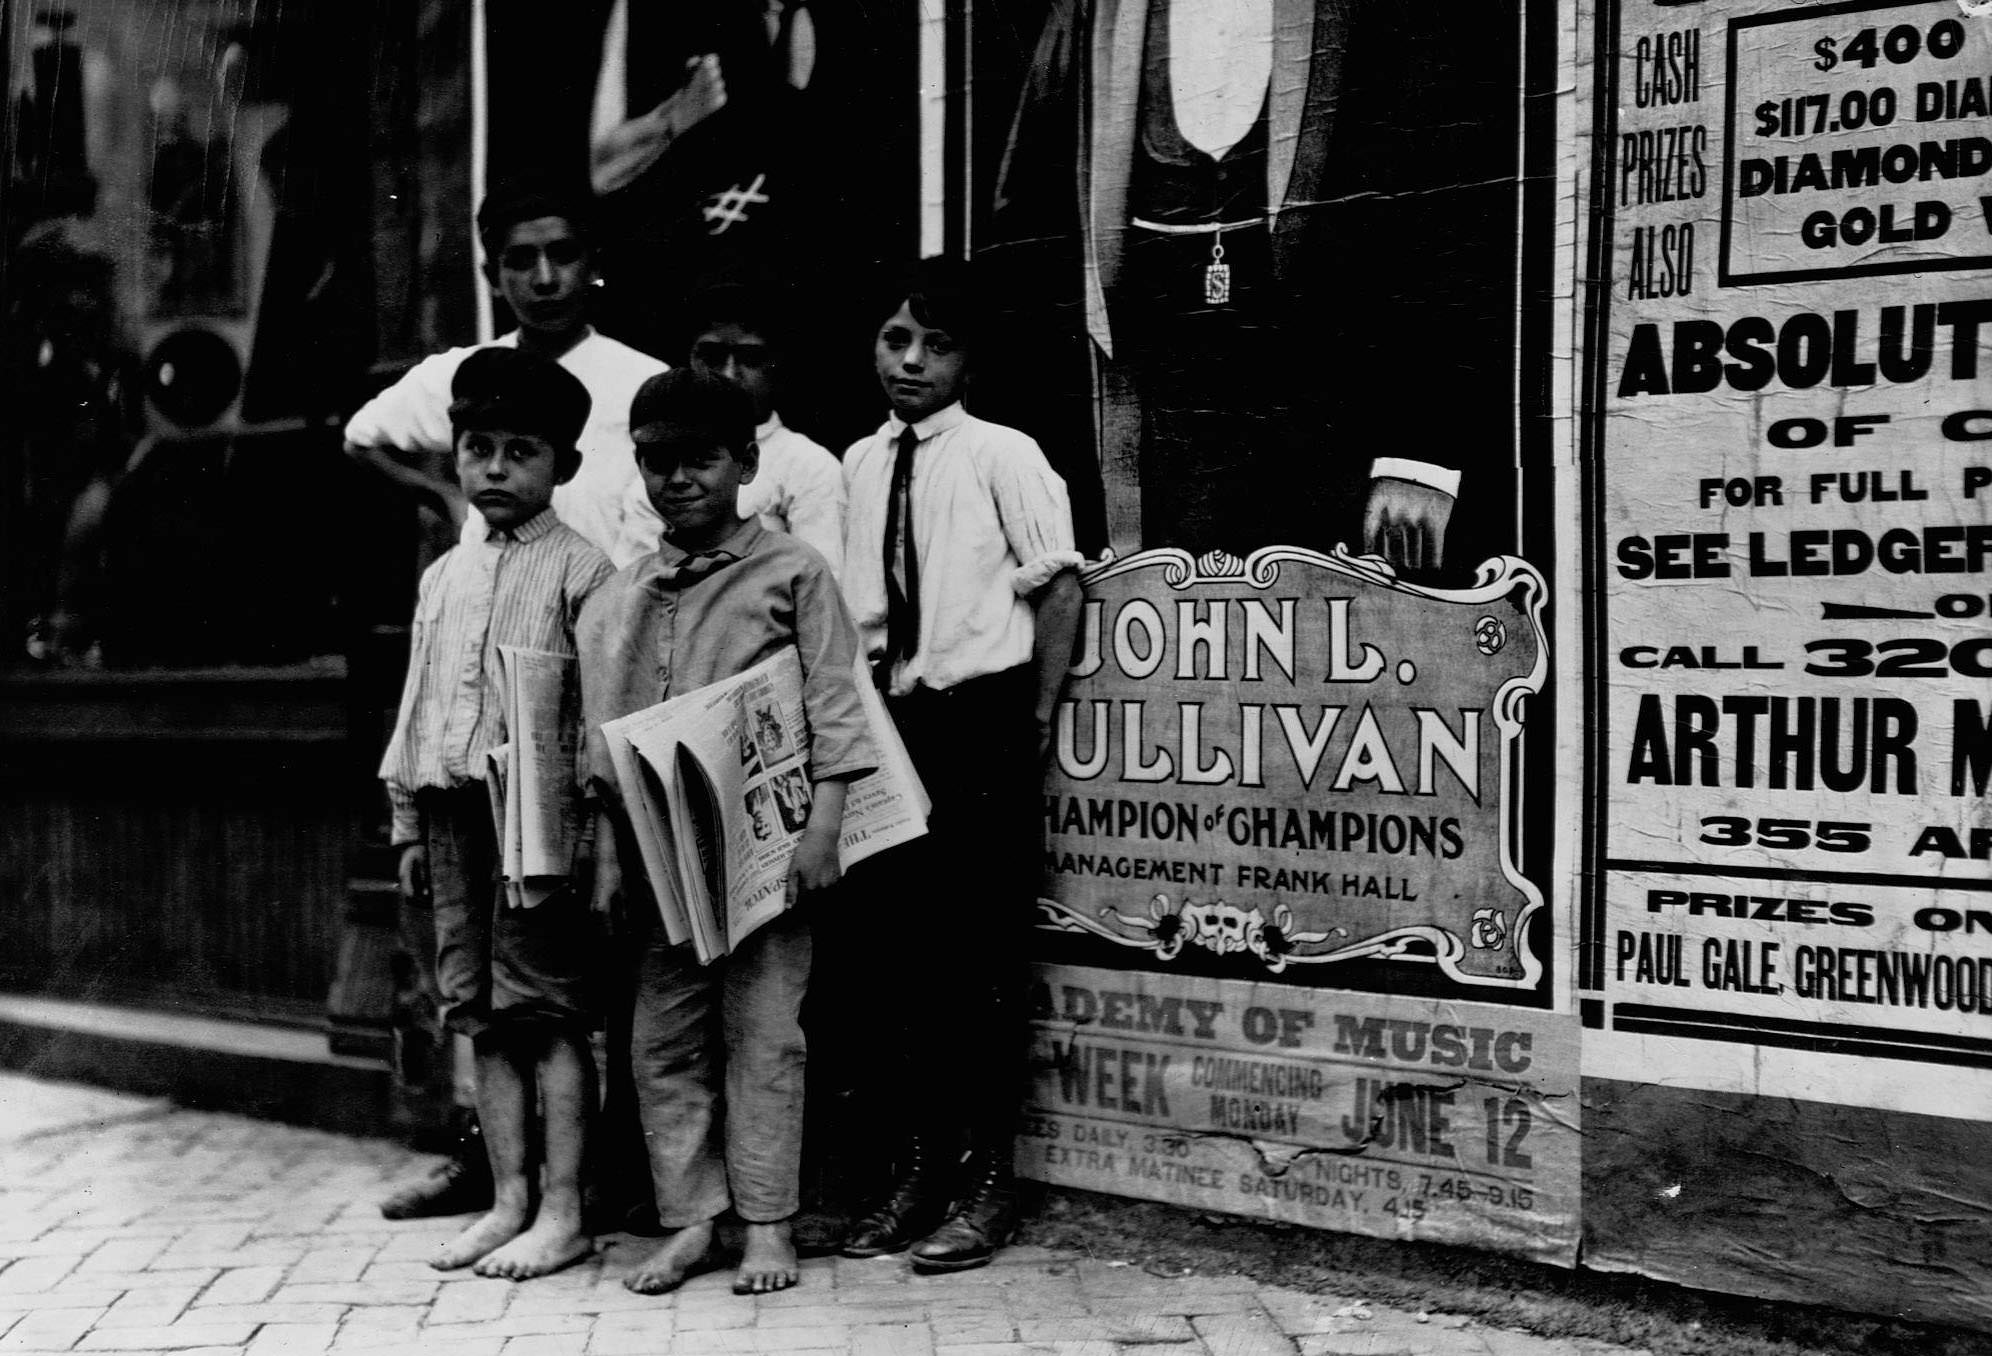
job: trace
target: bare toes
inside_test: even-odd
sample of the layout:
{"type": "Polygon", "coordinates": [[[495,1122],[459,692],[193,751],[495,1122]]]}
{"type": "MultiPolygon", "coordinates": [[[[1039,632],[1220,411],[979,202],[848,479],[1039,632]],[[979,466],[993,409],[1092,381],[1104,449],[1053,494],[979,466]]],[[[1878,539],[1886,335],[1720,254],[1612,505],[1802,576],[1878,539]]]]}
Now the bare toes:
{"type": "Polygon", "coordinates": [[[624,1287],[634,1293],[649,1295],[657,1295],[666,1293],[680,1285],[684,1279],[683,1275],[650,1273],[635,1273],[625,1279],[624,1287]]]}

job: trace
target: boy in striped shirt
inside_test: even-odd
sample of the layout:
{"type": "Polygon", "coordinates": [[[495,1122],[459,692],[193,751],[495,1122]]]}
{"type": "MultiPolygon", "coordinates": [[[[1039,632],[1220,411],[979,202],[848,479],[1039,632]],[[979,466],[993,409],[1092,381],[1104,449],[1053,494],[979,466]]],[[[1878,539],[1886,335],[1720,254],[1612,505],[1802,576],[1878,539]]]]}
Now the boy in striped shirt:
{"type": "Polygon", "coordinates": [[[432,1266],[518,1280],[545,1274],[587,1255],[592,1245],[582,1226],[580,1178],[587,1113],[594,1103],[594,1067],[587,1041],[593,1015],[585,982],[590,910],[578,892],[564,889],[533,908],[508,908],[498,884],[496,839],[482,775],[484,752],[507,739],[497,685],[499,645],[574,655],[574,629],[583,601],[614,572],[607,556],[560,521],[551,507],[552,490],[579,470],[578,439],[590,411],[589,394],[576,378],[545,357],[521,350],[487,347],[466,357],[452,380],[450,412],[458,482],[485,525],[438,559],[422,576],[403,702],[381,772],[393,804],[401,890],[411,904],[429,892],[435,913],[435,975],[448,1027],[470,1037],[476,1055],[479,1115],[494,1181],[493,1208],[438,1251],[432,1266]],[[529,1147],[541,1144],[545,1179],[537,1200],[529,1147]]]}

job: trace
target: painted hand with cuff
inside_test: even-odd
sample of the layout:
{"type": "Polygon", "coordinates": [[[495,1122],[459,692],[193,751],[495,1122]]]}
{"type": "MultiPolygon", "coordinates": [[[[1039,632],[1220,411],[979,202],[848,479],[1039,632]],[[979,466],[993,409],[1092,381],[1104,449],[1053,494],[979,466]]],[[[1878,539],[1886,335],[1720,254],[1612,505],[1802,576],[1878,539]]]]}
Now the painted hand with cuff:
{"type": "MultiPolygon", "coordinates": [[[[1382,557],[1397,570],[1435,570],[1443,563],[1446,537],[1455,502],[1454,493],[1423,479],[1405,478],[1378,470],[1372,479],[1362,525],[1362,542],[1364,551],[1382,557]]],[[[1456,487],[1459,472],[1430,467],[1425,469],[1448,476],[1456,487]]],[[[1379,459],[1379,466],[1400,464],[1379,459]]]]}

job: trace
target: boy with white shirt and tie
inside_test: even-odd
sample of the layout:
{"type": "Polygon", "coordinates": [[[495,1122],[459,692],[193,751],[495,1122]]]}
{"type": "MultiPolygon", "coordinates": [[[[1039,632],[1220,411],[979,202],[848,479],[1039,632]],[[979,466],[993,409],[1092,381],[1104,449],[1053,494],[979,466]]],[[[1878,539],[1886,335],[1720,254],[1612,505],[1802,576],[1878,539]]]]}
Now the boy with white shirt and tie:
{"type": "Polygon", "coordinates": [[[962,403],[982,318],[958,265],[928,260],[901,294],[875,336],[875,367],[893,412],[878,432],[851,447],[843,464],[849,498],[844,585],[877,681],[933,802],[928,836],[880,856],[864,882],[867,947],[894,973],[904,1030],[874,1037],[878,1047],[905,1051],[907,1070],[884,1075],[899,1104],[885,1112],[902,1135],[892,1188],[845,1238],[844,1255],[866,1258],[911,1249],[916,1270],[947,1271],[983,1265],[1006,1240],[1015,1214],[1010,1169],[1015,1116],[1022,1093],[1026,1030],[1021,1002],[1039,866],[1041,770],[1051,722],[1077,633],[1081,595],[1066,488],[1028,435],[969,415],[962,403]],[[971,1085],[948,1094],[913,1072],[951,1066],[975,1070],[971,1085]]]}

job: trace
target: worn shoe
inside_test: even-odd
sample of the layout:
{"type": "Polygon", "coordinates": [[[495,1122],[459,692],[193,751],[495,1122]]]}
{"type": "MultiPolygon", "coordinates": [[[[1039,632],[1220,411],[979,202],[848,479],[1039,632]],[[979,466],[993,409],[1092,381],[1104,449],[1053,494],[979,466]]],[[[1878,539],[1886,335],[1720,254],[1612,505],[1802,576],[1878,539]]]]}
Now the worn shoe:
{"type": "Polygon", "coordinates": [[[1016,1193],[1006,1148],[1003,1154],[978,1155],[980,1170],[967,1194],[936,1229],[913,1247],[910,1261],[915,1272],[938,1273],[965,1270],[986,1265],[1009,1238],[1016,1221],[1016,1193]]]}
{"type": "Polygon", "coordinates": [[[382,1201],[379,1208],[383,1217],[391,1221],[455,1215],[485,1211],[492,1207],[493,1192],[488,1163],[459,1155],[446,1160],[421,1179],[398,1190],[382,1201]]]}
{"type": "Polygon", "coordinates": [[[946,1214],[947,1190],[930,1142],[918,1136],[910,1141],[898,1182],[886,1199],[859,1220],[845,1238],[839,1252],[847,1258],[869,1258],[902,1252],[938,1225],[946,1214]]]}

